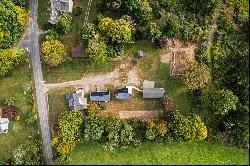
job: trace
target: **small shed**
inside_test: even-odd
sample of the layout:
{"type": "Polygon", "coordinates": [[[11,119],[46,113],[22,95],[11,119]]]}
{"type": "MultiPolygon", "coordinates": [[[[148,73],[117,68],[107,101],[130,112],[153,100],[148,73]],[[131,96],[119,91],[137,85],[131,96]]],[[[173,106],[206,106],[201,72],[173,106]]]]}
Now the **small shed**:
{"type": "Polygon", "coordinates": [[[145,88],[147,89],[143,89],[143,98],[149,98],[153,99],[162,98],[164,96],[165,92],[166,91],[162,88],[145,88]]]}
{"type": "Polygon", "coordinates": [[[87,57],[85,55],[84,48],[80,46],[78,47],[72,47],[71,52],[71,56],[74,57],[81,57],[79,58],[87,57]]]}
{"type": "Polygon", "coordinates": [[[121,89],[117,89],[117,93],[116,98],[120,100],[124,100],[129,98],[128,88],[119,88],[121,89]]]}
{"type": "Polygon", "coordinates": [[[144,80],[143,85],[143,89],[150,88],[154,88],[155,84],[155,82],[153,81],[144,80]]]}
{"type": "Polygon", "coordinates": [[[0,115],[0,133],[7,133],[8,132],[8,128],[9,120],[8,118],[2,118],[0,115]]]}
{"type": "Polygon", "coordinates": [[[141,51],[138,51],[137,55],[139,56],[137,57],[143,58],[144,56],[144,55],[143,51],[139,50],[141,51]]]}
{"type": "Polygon", "coordinates": [[[104,91],[102,92],[90,92],[90,101],[99,102],[109,102],[110,100],[110,91],[104,91]]]}

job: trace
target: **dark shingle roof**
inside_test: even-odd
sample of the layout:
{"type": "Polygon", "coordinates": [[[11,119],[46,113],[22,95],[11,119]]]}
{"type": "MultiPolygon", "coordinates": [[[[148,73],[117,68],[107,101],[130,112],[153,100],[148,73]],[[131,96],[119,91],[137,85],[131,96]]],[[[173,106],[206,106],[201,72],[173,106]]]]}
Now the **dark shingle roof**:
{"type": "Polygon", "coordinates": [[[90,92],[90,100],[93,101],[106,102],[110,101],[110,91],[106,91],[108,92],[90,92]]]}

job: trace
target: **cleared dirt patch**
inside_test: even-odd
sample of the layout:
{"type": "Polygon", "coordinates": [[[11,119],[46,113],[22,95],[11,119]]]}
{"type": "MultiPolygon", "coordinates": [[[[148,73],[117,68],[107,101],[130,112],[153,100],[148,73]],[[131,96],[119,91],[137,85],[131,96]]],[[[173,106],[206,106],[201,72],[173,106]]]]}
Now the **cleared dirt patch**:
{"type": "Polygon", "coordinates": [[[124,119],[130,119],[136,117],[142,120],[154,119],[158,119],[159,117],[159,111],[120,111],[119,114],[119,118],[124,119]]]}
{"type": "Polygon", "coordinates": [[[182,43],[177,39],[168,39],[167,44],[168,50],[165,52],[161,54],[161,62],[164,63],[171,63],[172,60],[173,52],[182,52],[188,59],[192,60],[196,59],[194,58],[195,52],[196,47],[197,49],[197,44],[193,43],[188,43],[190,44],[185,45],[182,43]]]}

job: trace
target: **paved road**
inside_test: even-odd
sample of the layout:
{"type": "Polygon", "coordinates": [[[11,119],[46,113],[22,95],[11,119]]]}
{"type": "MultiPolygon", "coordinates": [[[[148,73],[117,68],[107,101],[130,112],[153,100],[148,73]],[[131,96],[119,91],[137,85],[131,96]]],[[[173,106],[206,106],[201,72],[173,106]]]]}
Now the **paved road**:
{"type": "Polygon", "coordinates": [[[25,40],[28,40],[29,40],[28,51],[30,52],[32,63],[33,72],[35,87],[36,93],[36,97],[38,112],[39,118],[42,137],[43,146],[43,150],[44,164],[49,165],[47,164],[52,164],[52,159],[53,157],[52,150],[50,142],[50,135],[48,121],[47,109],[44,90],[44,85],[40,59],[39,49],[38,36],[39,30],[37,22],[37,12],[38,0],[30,0],[30,18],[28,31],[28,39],[27,38],[24,40],[24,44],[20,44],[24,46],[26,45],[25,40]]]}

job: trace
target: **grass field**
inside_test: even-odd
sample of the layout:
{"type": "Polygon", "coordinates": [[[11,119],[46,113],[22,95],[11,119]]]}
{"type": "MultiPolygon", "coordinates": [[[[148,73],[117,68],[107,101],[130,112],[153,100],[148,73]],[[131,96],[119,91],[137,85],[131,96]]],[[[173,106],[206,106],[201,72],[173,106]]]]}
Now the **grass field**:
{"type": "Polygon", "coordinates": [[[6,105],[4,103],[6,98],[13,97],[16,99],[15,105],[20,109],[21,113],[21,118],[19,121],[11,120],[9,124],[9,130],[7,134],[0,134],[0,164],[3,164],[5,160],[12,156],[12,152],[19,144],[23,143],[28,139],[30,134],[38,130],[34,128],[30,128],[26,127],[25,122],[25,117],[23,116],[26,111],[30,111],[32,107],[32,105],[30,102],[30,93],[24,94],[24,90],[23,85],[27,83],[30,83],[31,77],[30,72],[31,72],[27,64],[26,64],[15,70],[12,75],[0,79],[0,107],[2,107],[6,105]],[[13,130],[14,126],[16,129],[16,131],[13,130]]]}
{"type": "Polygon", "coordinates": [[[145,143],[136,148],[120,149],[113,152],[105,151],[102,145],[98,143],[92,142],[88,142],[80,144],[76,149],[72,151],[71,156],[71,162],[68,164],[75,165],[86,165],[90,164],[92,165],[96,164],[99,165],[111,164],[115,165],[130,164],[141,164],[145,165],[150,164],[162,164],[181,165],[188,164],[186,165],[203,164],[226,164],[237,165],[241,164],[247,165],[249,160],[248,151],[246,150],[226,147],[222,145],[210,142],[202,141],[204,142],[189,142],[174,144],[167,144],[145,143]]]}

